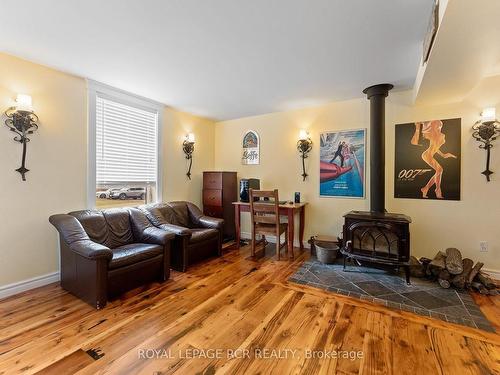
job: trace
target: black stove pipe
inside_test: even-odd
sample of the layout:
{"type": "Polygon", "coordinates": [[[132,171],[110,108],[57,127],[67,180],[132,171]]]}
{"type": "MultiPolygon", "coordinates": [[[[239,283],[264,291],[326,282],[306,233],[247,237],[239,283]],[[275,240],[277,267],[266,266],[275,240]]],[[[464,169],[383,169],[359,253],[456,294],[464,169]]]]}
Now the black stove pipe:
{"type": "Polygon", "coordinates": [[[385,213],[385,120],[385,99],[388,95],[388,93],[394,86],[391,84],[378,84],[367,88],[363,90],[370,102],[370,211],[377,213],[385,213]]]}

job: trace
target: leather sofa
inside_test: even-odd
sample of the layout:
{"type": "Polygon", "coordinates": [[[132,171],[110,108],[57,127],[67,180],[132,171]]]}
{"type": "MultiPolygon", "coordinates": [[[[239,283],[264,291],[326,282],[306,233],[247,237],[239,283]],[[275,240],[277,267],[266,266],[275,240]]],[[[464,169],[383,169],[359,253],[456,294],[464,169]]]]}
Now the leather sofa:
{"type": "Polygon", "coordinates": [[[139,210],[143,211],[152,224],[161,229],[175,234],[175,238],[172,244],[171,255],[171,266],[174,270],[185,272],[188,266],[195,263],[213,256],[220,256],[222,252],[223,228],[224,220],[216,218],[205,216],[197,206],[189,202],[181,201],[174,202],[154,204],[139,206],[139,210]]]}
{"type": "Polygon", "coordinates": [[[175,235],[157,228],[151,224],[142,211],[135,208],[120,208],[101,210],[86,210],[54,215],[49,218],[50,223],[55,226],[60,235],[61,269],[61,287],[98,309],[106,305],[107,300],[125,291],[154,280],[165,281],[170,277],[170,244],[175,235]]]}

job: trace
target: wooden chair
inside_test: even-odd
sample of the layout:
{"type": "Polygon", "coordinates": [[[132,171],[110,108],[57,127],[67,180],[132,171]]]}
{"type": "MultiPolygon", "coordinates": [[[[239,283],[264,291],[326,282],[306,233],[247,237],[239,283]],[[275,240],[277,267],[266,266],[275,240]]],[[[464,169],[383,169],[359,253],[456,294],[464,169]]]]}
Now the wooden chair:
{"type": "Polygon", "coordinates": [[[280,257],[280,249],[288,244],[288,230],[287,232],[288,223],[280,223],[278,190],[268,191],[249,189],[249,196],[252,230],[251,251],[251,255],[255,257],[255,249],[257,244],[256,239],[256,235],[258,234],[262,235],[262,239],[258,242],[264,242],[264,248],[267,243],[264,235],[275,235],[276,239],[276,254],[279,261],[280,257]],[[282,233],[285,233],[285,241],[283,245],[280,244],[280,238],[282,233]],[[271,200],[260,200],[260,198],[265,198],[271,200]],[[254,198],[259,198],[255,202],[254,198]]]}

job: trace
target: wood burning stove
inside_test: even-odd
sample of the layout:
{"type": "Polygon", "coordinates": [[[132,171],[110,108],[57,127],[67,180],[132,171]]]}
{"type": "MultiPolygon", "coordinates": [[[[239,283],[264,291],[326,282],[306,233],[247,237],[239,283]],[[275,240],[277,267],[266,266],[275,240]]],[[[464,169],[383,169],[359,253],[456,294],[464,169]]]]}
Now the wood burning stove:
{"type": "Polygon", "coordinates": [[[344,269],[346,258],[353,258],[362,261],[372,262],[397,267],[404,267],[406,276],[407,283],[410,283],[409,267],[410,249],[410,237],[409,226],[411,219],[406,215],[387,213],[382,214],[370,212],[352,211],[344,215],[345,220],[343,231],[343,246],[340,250],[344,256],[344,269]]]}
{"type": "Polygon", "coordinates": [[[381,84],[366,88],[363,92],[370,101],[370,166],[371,170],[370,187],[370,211],[352,211],[344,215],[343,238],[341,252],[344,257],[344,269],[346,258],[398,267],[404,267],[407,283],[410,283],[409,265],[410,255],[410,237],[409,226],[411,219],[405,215],[386,212],[385,207],[385,99],[393,86],[389,84],[381,84]]]}

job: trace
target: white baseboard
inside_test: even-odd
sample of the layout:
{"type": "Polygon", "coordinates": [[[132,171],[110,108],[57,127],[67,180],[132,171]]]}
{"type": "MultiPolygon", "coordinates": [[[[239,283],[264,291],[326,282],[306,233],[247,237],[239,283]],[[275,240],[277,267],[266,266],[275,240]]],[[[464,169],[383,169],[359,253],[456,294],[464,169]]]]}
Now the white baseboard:
{"type": "MultiPolygon", "coordinates": [[[[241,239],[251,240],[251,233],[247,232],[241,232],[241,239]]],[[[276,239],[276,236],[266,235],[266,239],[270,241],[275,243],[276,239]]],[[[310,244],[305,241],[304,242],[304,248],[310,249],[310,244]]],[[[294,247],[299,247],[300,245],[298,240],[294,240],[294,247]]],[[[282,241],[284,241],[284,235],[282,235],[281,240],[282,241]]]]}
{"type": "Polygon", "coordinates": [[[60,275],[59,271],[56,272],[36,277],[18,282],[2,286],[0,286],[0,299],[2,299],[25,291],[46,285],[60,280],[60,275]]]}

